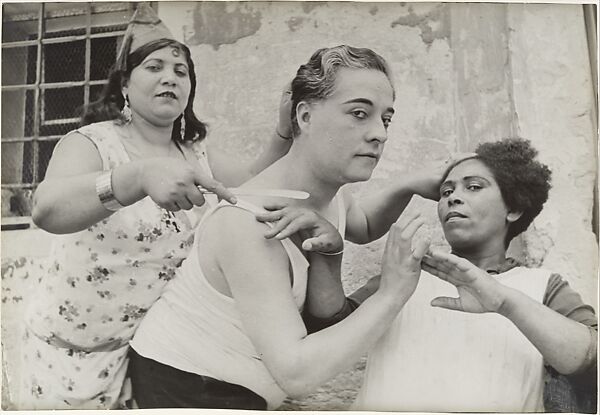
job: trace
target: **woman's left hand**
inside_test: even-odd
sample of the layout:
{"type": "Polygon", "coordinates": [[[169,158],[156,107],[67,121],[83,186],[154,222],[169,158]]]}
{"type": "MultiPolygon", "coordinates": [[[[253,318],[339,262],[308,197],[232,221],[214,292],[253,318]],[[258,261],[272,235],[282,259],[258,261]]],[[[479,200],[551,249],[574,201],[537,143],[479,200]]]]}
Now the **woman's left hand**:
{"type": "Polygon", "coordinates": [[[431,302],[431,306],[472,313],[498,312],[504,303],[503,289],[507,289],[485,271],[479,268],[467,260],[452,254],[437,252],[430,252],[422,260],[422,269],[456,286],[458,293],[458,298],[442,297],[434,298],[431,302]]]}
{"type": "Polygon", "coordinates": [[[265,234],[265,238],[269,239],[274,237],[279,240],[285,239],[298,232],[303,240],[302,247],[305,251],[309,251],[325,253],[337,253],[342,251],[344,246],[343,240],[337,229],[328,221],[317,213],[311,210],[306,208],[287,206],[284,204],[271,203],[264,206],[267,212],[256,214],[256,219],[261,222],[270,222],[275,225],[265,234]]]}

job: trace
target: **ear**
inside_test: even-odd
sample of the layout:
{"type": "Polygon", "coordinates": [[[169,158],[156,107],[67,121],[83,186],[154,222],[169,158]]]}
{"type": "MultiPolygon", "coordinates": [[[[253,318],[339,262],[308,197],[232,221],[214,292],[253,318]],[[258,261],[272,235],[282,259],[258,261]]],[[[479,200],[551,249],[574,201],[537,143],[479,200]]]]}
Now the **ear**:
{"type": "Polygon", "coordinates": [[[508,212],[507,217],[507,222],[512,223],[516,222],[521,216],[522,216],[523,212],[508,212]]]}
{"type": "Polygon", "coordinates": [[[298,125],[301,131],[307,128],[310,123],[311,114],[312,108],[311,104],[305,101],[302,101],[297,104],[296,109],[296,117],[298,125]]]}

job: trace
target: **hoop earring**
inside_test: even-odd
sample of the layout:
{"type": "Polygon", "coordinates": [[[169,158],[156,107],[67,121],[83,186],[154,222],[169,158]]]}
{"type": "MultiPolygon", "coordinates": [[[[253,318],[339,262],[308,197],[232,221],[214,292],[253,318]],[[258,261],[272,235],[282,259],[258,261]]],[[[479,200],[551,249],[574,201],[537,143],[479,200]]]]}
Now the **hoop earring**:
{"type": "Polygon", "coordinates": [[[130,107],[129,102],[128,96],[125,96],[124,99],[125,100],[124,105],[121,111],[121,114],[126,123],[130,123],[132,119],[132,112],[130,107]]]}
{"type": "Polygon", "coordinates": [[[180,133],[181,141],[185,141],[186,125],[185,119],[185,115],[183,114],[182,114],[180,122],[180,133]]]}

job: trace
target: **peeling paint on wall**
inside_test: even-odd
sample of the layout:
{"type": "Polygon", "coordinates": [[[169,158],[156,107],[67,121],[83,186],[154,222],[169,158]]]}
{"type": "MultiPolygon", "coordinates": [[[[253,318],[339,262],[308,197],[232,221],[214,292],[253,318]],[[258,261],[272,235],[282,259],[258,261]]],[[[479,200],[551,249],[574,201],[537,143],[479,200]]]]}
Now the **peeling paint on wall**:
{"type": "Polygon", "coordinates": [[[294,16],[285,21],[290,31],[294,32],[301,28],[304,24],[304,23],[310,19],[303,17],[294,16]]]}
{"type": "Polygon", "coordinates": [[[435,39],[444,39],[449,38],[450,32],[450,27],[446,5],[442,4],[436,6],[433,10],[421,15],[416,14],[412,6],[408,6],[408,15],[400,17],[391,23],[391,28],[395,28],[397,26],[418,27],[421,31],[421,37],[424,43],[431,45],[435,39]]]}
{"type": "Polygon", "coordinates": [[[262,17],[261,13],[247,3],[221,2],[198,2],[194,11],[193,26],[193,34],[185,41],[190,45],[196,45],[207,44],[212,45],[215,50],[218,50],[221,45],[228,44],[233,44],[242,38],[254,35],[260,29],[262,17]]]}
{"type": "Polygon", "coordinates": [[[302,2],[302,10],[307,14],[318,7],[322,7],[327,5],[327,3],[319,2],[312,2],[306,1],[308,2],[302,2]]]}

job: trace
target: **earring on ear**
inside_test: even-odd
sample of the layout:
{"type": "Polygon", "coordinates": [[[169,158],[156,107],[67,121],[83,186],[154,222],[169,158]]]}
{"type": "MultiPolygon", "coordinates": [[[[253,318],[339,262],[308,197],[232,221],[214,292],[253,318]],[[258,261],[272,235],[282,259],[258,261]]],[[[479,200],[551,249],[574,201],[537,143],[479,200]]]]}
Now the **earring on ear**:
{"type": "Polygon", "coordinates": [[[124,100],[124,105],[121,111],[121,114],[123,118],[126,123],[130,123],[132,119],[132,112],[129,104],[129,100],[127,95],[125,95],[124,100]]]}
{"type": "Polygon", "coordinates": [[[180,136],[182,141],[186,140],[185,139],[186,127],[185,119],[185,115],[183,114],[182,114],[180,122],[180,136]]]}
{"type": "Polygon", "coordinates": [[[522,215],[522,212],[509,212],[507,215],[507,221],[511,223],[513,223],[517,221],[522,215]]]}

